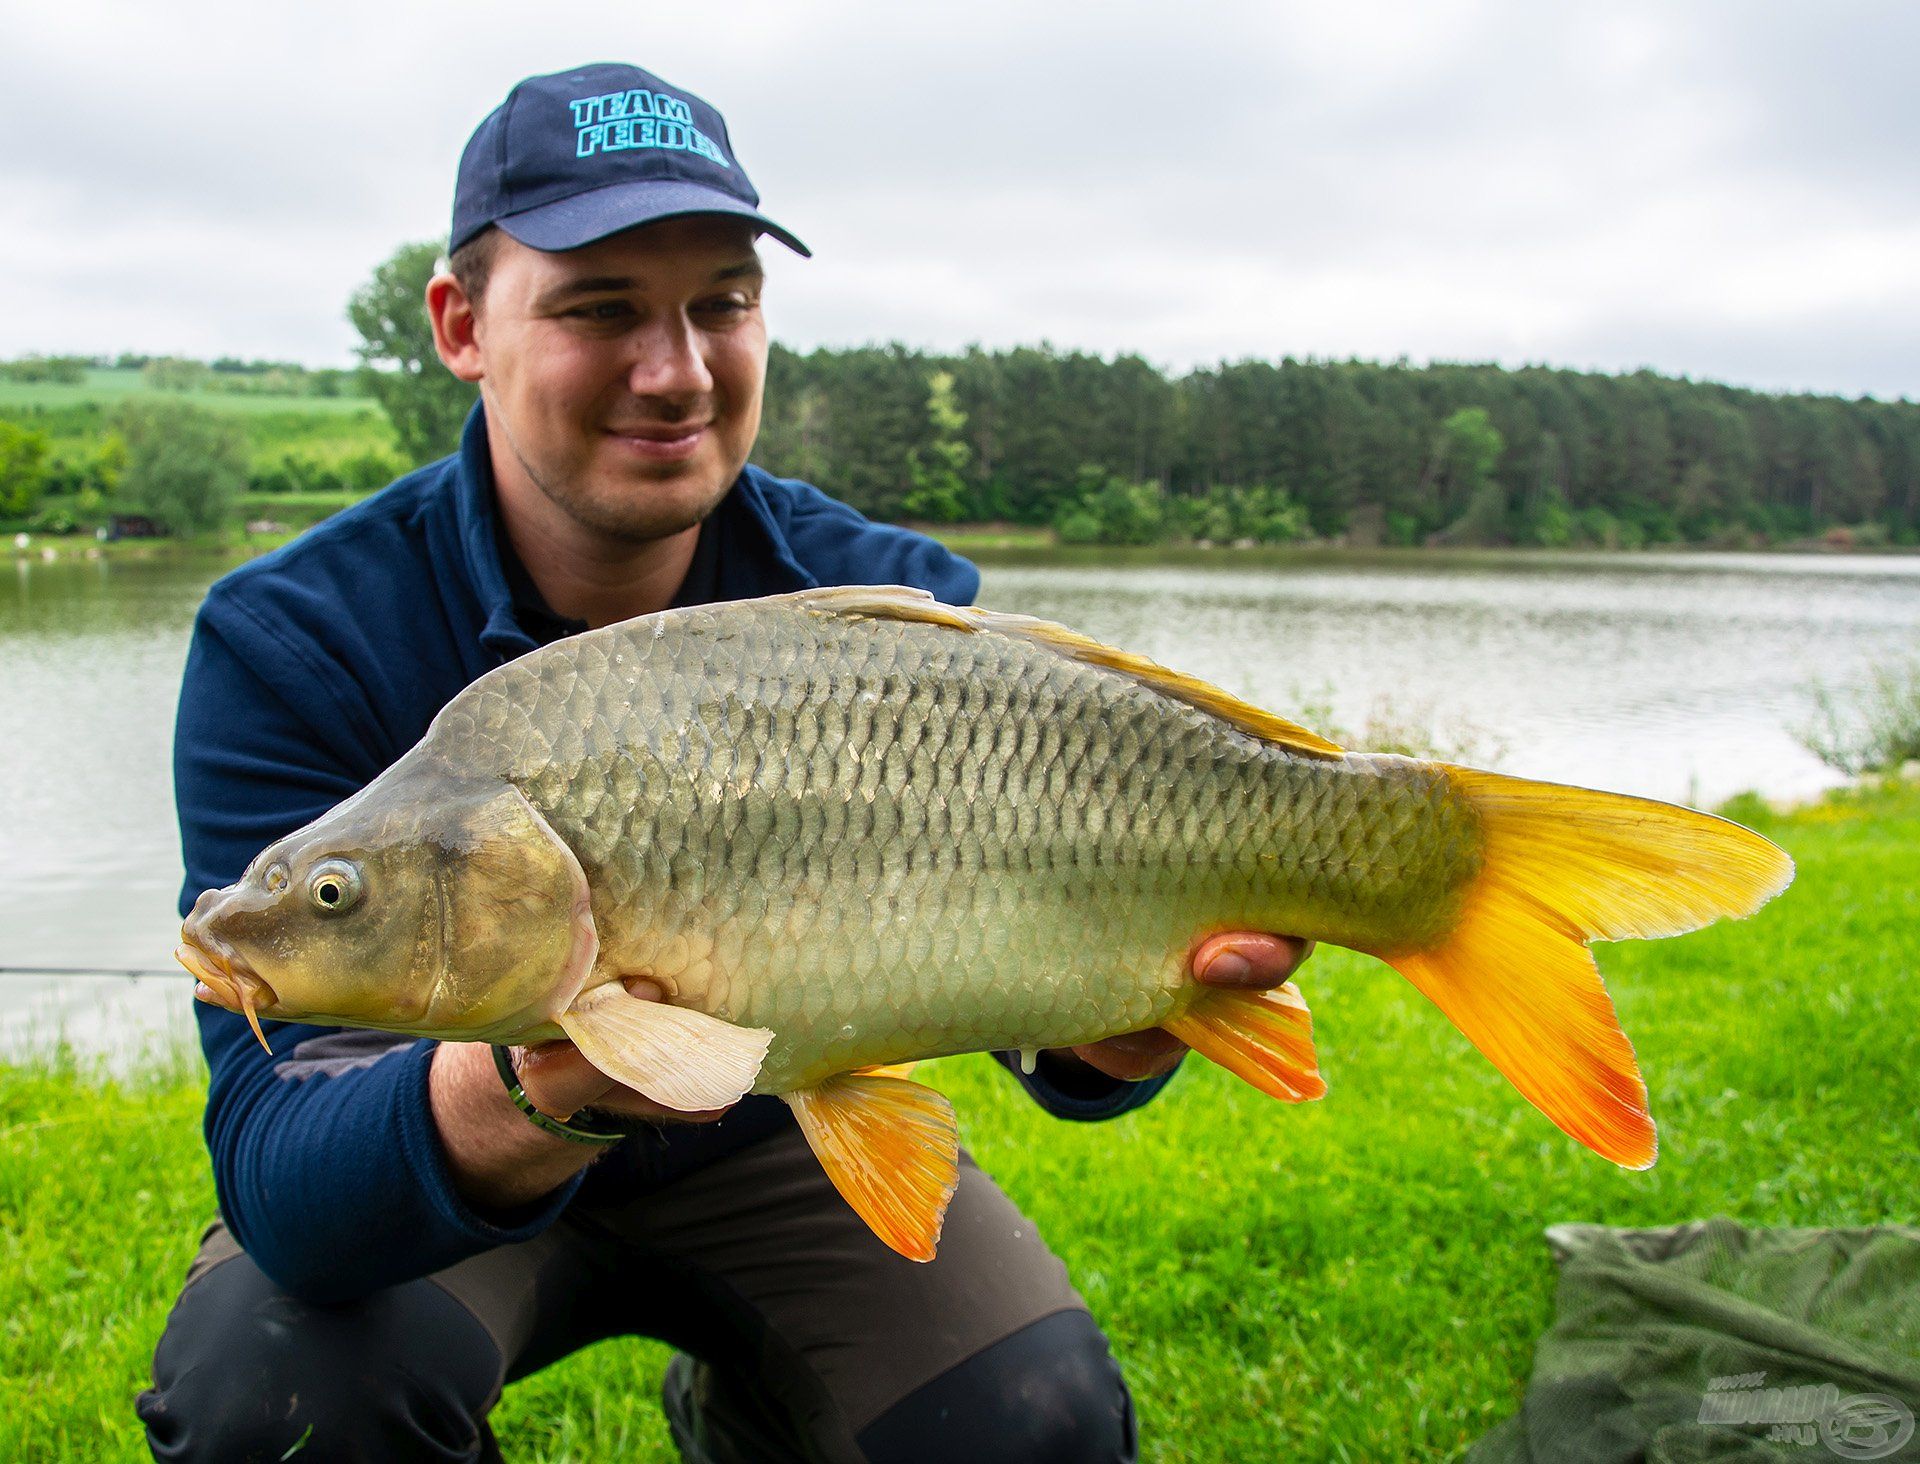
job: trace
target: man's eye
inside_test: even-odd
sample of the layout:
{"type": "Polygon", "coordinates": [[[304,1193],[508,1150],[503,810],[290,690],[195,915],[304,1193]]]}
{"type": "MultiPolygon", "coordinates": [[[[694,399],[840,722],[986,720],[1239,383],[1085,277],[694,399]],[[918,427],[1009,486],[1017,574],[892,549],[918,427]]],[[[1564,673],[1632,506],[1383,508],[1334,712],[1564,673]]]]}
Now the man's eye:
{"type": "Polygon", "coordinates": [[[744,313],[752,309],[754,302],[752,298],[742,295],[735,294],[715,298],[702,302],[701,309],[707,313],[724,316],[744,313]]]}
{"type": "Polygon", "coordinates": [[[578,308],[568,313],[577,317],[597,322],[606,322],[624,318],[631,313],[631,308],[625,301],[598,301],[578,308]]]}

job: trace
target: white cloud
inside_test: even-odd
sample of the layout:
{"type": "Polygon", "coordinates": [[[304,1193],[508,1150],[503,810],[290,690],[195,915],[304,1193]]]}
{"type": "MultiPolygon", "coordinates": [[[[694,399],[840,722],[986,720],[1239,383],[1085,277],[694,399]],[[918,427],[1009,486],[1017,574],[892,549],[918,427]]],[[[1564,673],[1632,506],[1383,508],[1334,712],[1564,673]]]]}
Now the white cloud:
{"type": "Polygon", "coordinates": [[[816,246],[815,261],[775,261],[775,332],[796,346],[894,339],[934,347],[1031,342],[1140,353],[1171,367],[1243,355],[1409,356],[1659,368],[1777,387],[1919,395],[1920,207],[1911,176],[1920,107],[1903,71],[1920,43],[1920,12],[1901,4],[1625,0],[1596,11],[1504,0],[1058,5],[1004,0],[900,6],[873,1],[530,11],[498,2],[272,7],[201,0],[160,8],[80,0],[14,15],[0,63],[2,352],[131,348],[345,360],[345,296],[396,243],[444,231],[455,163],[468,131],[519,76],[594,59],[632,59],[720,104],[769,210],[816,246]]]}

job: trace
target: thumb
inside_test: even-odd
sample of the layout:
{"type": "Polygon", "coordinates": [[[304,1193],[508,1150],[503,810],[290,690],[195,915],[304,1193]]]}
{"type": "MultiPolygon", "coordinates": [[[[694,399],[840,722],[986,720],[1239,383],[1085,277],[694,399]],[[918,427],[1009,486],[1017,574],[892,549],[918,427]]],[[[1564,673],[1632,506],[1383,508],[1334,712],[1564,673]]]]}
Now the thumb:
{"type": "Polygon", "coordinates": [[[1191,964],[1195,978],[1204,984],[1233,989],[1256,990],[1272,989],[1286,982],[1314,948],[1311,940],[1259,932],[1227,932],[1208,938],[1194,953],[1191,964]]]}

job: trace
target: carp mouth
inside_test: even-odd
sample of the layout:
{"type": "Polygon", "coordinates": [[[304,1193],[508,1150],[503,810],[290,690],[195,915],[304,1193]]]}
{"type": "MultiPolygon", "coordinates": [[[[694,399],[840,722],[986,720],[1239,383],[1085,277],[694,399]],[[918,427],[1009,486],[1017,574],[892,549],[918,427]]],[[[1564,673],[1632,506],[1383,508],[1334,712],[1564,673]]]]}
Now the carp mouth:
{"type": "Polygon", "coordinates": [[[257,1008],[275,1004],[276,996],[269,984],[231,952],[205,945],[189,931],[183,930],[180,944],[176,947],[175,958],[197,979],[196,998],[222,1008],[243,1014],[263,1048],[270,1054],[272,1050],[264,1034],[257,1013],[257,1008]]]}

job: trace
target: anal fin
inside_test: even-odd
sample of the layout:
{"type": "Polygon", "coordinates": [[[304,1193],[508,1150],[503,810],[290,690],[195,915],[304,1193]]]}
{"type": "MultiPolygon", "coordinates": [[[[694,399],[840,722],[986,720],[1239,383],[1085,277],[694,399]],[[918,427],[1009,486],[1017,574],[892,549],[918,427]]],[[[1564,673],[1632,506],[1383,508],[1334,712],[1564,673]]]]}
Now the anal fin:
{"type": "Polygon", "coordinates": [[[783,1095],[833,1185],[885,1245],[911,1260],[932,1261],[948,1204],[958,1184],[958,1133],[952,1106],[940,1092],[900,1077],[869,1073],[851,1073],[834,1076],[814,1087],[783,1095]]]}
{"type": "Polygon", "coordinates": [[[741,1027],[696,1010],[632,996],[615,980],[584,992],[557,1020],[566,1034],[597,1069],[667,1107],[689,1112],[725,1108],[749,1092],[774,1035],[769,1029],[741,1027]]]}
{"type": "Polygon", "coordinates": [[[1310,1013],[1297,988],[1290,982],[1274,990],[1260,992],[1214,988],[1201,992],[1185,1013],[1164,1023],[1164,1028],[1200,1054],[1273,1097],[1288,1102],[1310,1101],[1324,1096],[1327,1087],[1318,1070],[1310,1013]]]}

